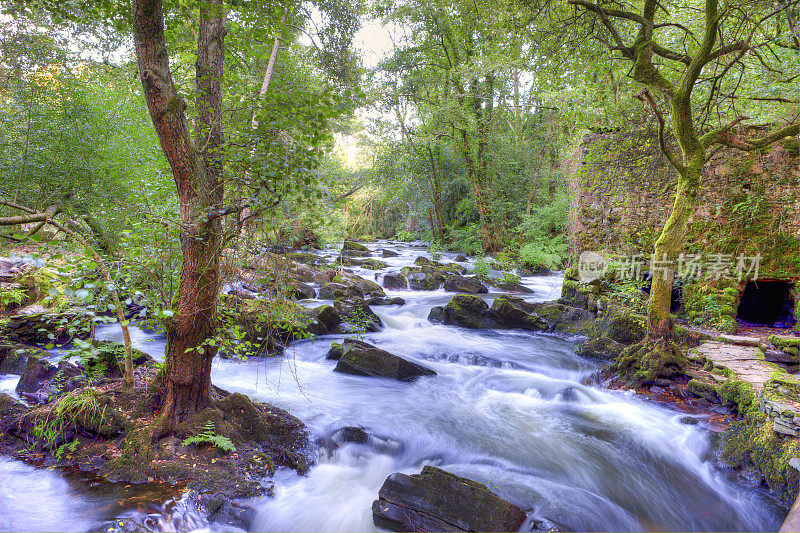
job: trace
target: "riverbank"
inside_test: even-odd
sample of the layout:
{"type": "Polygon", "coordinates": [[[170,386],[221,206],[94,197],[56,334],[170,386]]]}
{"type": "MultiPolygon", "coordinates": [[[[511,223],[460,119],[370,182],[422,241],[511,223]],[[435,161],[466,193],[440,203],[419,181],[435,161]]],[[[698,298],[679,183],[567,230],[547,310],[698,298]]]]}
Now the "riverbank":
{"type": "MultiPolygon", "coordinates": [[[[504,310],[498,327],[479,329],[428,321],[432,308],[445,308],[456,294],[426,281],[441,271],[422,248],[376,242],[360,253],[387,263],[383,268],[347,267],[354,275],[379,286],[384,295],[363,298],[403,298],[404,304],[370,305],[380,324],[373,330],[346,330],[328,321],[325,332],[285,343],[282,356],[251,356],[245,361],[217,358],[212,369],[212,382],[222,389],[277,406],[306,425],[316,462],[304,476],[283,467],[260,479],[275,484],[273,497],[252,501],[249,529],[265,531],[328,530],[374,531],[373,506],[386,480],[395,474],[416,475],[429,465],[484,485],[498,496],[524,510],[529,527],[571,530],[777,530],[785,511],[774,505],[764,491],[712,461],[712,430],[717,423],[715,411],[683,413],[627,391],[605,389],[596,378],[604,363],[575,353],[581,339],[566,331],[563,311],[590,318],[570,305],[550,303],[562,294],[561,275],[523,276],[518,285],[533,292],[508,292],[480,278],[487,291],[475,295],[487,308],[481,319],[493,318],[489,308],[504,310]],[[411,381],[360,376],[336,371],[339,361],[327,358],[332,344],[351,336],[437,373],[411,381]],[[538,315],[541,321],[527,321],[524,328],[511,326],[529,306],[559,311],[538,315]],[[402,288],[386,288],[400,277],[406,280],[402,288]]],[[[334,300],[322,298],[322,287],[355,284],[308,278],[315,297],[298,301],[307,310],[336,309],[334,300]]],[[[160,361],[165,350],[163,336],[134,328],[134,346],[160,361]]],[[[437,261],[452,270],[475,268],[446,254],[437,261]]],[[[94,335],[111,341],[121,339],[113,326],[102,326],[94,335]]],[[[327,265],[340,254],[336,249],[313,254],[327,265]]],[[[488,278],[504,284],[503,274],[490,272],[488,278]]],[[[311,325],[325,314],[309,314],[311,325]]],[[[472,277],[465,269],[459,277],[472,277]]],[[[367,290],[374,286],[359,282],[367,290]]]]}

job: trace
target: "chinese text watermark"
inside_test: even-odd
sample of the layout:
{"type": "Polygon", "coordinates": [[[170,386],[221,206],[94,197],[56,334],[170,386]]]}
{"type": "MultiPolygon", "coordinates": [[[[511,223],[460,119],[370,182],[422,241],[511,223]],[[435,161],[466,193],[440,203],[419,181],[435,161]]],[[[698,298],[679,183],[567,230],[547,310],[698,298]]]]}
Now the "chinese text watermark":
{"type": "Polygon", "coordinates": [[[595,251],[584,251],[579,255],[578,272],[580,281],[587,283],[603,277],[606,273],[613,273],[615,278],[623,280],[642,280],[647,277],[666,279],[674,276],[685,281],[698,281],[704,279],[720,279],[757,280],[762,256],[758,254],[750,256],[742,254],[735,256],[731,254],[680,254],[671,258],[665,254],[660,257],[655,254],[640,254],[616,255],[607,258],[595,251]]]}

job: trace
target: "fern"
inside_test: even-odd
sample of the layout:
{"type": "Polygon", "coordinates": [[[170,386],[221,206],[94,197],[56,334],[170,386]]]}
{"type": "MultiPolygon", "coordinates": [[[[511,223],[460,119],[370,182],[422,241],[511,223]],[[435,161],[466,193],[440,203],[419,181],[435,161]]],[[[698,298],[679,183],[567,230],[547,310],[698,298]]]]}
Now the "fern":
{"type": "Polygon", "coordinates": [[[183,445],[188,445],[211,444],[226,452],[234,452],[236,449],[234,443],[228,438],[214,433],[215,427],[213,421],[208,421],[205,425],[202,433],[189,437],[182,442],[183,445]]]}
{"type": "Polygon", "coordinates": [[[0,310],[10,308],[13,306],[17,306],[21,305],[28,295],[24,289],[10,289],[0,292],[0,310]]]}

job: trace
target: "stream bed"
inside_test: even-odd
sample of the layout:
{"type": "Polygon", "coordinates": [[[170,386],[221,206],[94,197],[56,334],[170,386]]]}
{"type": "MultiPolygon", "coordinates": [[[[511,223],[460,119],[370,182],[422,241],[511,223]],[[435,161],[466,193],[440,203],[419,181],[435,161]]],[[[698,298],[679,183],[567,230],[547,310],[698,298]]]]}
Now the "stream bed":
{"type": "MultiPolygon", "coordinates": [[[[446,304],[454,294],[441,291],[386,291],[388,296],[403,296],[406,305],[372,307],[386,325],[381,332],[361,335],[361,339],[436,371],[438,375],[419,379],[411,383],[333,373],[336,362],[324,359],[331,343],[345,337],[330,336],[294,343],[282,357],[243,362],[216,358],[212,378],[214,385],[283,407],[304,422],[320,445],[316,464],[305,477],[284,469],[274,476],[275,496],[258,501],[253,531],[375,531],[370,507],[386,477],[395,472],[418,473],[424,465],[433,465],[488,485],[495,493],[527,510],[530,518],[522,528],[553,524],[563,531],[777,531],[785,513],[763,490],[736,481],[734,474],[718,468],[712,459],[709,430],[680,422],[684,414],[651,404],[630,392],[609,390],[583,384],[599,368],[597,363],[575,355],[576,338],[518,331],[471,330],[428,323],[427,316],[432,307],[446,304]],[[337,442],[335,432],[345,426],[361,427],[372,436],[363,444],[337,442]]],[[[4,531],[43,530],[82,531],[121,512],[112,505],[113,496],[95,494],[77,481],[65,481],[51,470],[39,469],[9,458],[0,458],[0,529],[4,531]]],[[[370,249],[392,248],[400,256],[380,259],[390,264],[382,271],[351,269],[360,276],[380,281],[382,275],[412,264],[417,256],[431,257],[421,247],[383,243],[369,244],[370,249]]],[[[521,279],[534,293],[521,296],[530,301],[554,300],[560,295],[560,274],[521,279]]],[[[134,346],[162,360],[164,338],[134,328],[134,346]]],[[[119,327],[98,327],[98,337],[120,341],[119,327]]],[[[155,521],[154,529],[171,530],[170,521],[155,521]]],[[[10,379],[0,375],[3,391],[14,388],[10,379]]],[[[196,520],[190,527],[215,527],[196,520]]],[[[487,302],[503,293],[489,291],[487,302]]],[[[332,259],[336,250],[321,252],[332,259]]]]}

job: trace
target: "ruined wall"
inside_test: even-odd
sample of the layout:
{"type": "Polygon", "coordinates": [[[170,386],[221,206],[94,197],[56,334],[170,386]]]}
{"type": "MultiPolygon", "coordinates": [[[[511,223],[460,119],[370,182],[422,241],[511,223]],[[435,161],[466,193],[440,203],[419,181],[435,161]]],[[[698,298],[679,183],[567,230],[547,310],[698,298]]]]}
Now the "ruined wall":
{"type": "MultiPolygon", "coordinates": [[[[724,149],[715,154],[704,169],[699,204],[690,224],[686,253],[762,255],[759,278],[800,279],[800,161],[795,140],[767,151],[748,153],[733,149],[724,149]]],[[[576,255],[585,250],[602,250],[620,253],[640,252],[649,255],[671,208],[675,189],[675,172],[658,149],[657,132],[654,124],[644,124],[631,131],[586,135],[574,154],[572,168],[568,169],[572,202],[570,217],[570,237],[576,255]]]]}

